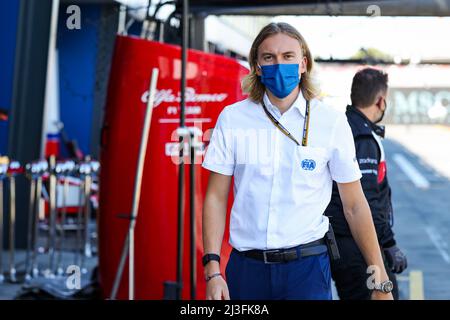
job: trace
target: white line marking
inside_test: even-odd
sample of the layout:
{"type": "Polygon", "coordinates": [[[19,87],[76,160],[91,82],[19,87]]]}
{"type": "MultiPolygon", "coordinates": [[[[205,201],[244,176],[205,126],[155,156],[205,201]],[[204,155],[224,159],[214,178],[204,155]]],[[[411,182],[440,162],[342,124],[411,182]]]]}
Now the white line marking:
{"type": "Polygon", "coordinates": [[[423,275],[422,271],[418,270],[411,270],[410,275],[409,273],[410,283],[410,296],[409,300],[424,300],[424,292],[423,279],[423,275]]]}
{"type": "Polygon", "coordinates": [[[417,188],[426,189],[430,188],[430,184],[428,181],[404,156],[398,153],[394,154],[393,158],[394,160],[400,168],[409,178],[414,184],[417,188]]]}
{"type": "MultiPolygon", "coordinates": [[[[191,122],[199,123],[202,122],[211,122],[211,118],[188,118],[184,120],[186,123],[191,122]]],[[[178,123],[181,121],[178,119],[159,119],[159,123],[178,123]]]]}
{"type": "Polygon", "coordinates": [[[435,228],[428,226],[429,227],[425,227],[425,229],[428,235],[435,246],[441,255],[444,260],[449,264],[450,264],[450,257],[448,253],[447,252],[448,246],[444,239],[435,228]]]}

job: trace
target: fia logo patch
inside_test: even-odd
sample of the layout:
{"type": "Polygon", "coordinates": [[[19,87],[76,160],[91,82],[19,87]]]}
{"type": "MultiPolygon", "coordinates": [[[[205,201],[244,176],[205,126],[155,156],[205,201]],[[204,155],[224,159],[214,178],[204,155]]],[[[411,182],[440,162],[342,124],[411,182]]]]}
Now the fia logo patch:
{"type": "Polygon", "coordinates": [[[301,162],[301,166],[303,170],[313,171],[316,167],[316,162],[314,160],[310,159],[305,159],[301,162]]]}

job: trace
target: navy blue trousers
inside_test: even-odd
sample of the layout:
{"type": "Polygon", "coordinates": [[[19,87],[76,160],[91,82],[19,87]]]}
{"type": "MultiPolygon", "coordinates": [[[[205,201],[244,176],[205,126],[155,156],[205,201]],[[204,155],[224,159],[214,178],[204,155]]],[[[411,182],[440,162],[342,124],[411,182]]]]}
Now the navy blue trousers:
{"type": "Polygon", "coordinates": [[[235,300],[332,300],[331,285],[331,276],[329,256],[327,252],[319,255],[307,257],[285,263],[270,264],[266,264],[262,261],[246,257],[232,250],[226,269],[226,277],[230,295],[230,299],[235,300]]]}

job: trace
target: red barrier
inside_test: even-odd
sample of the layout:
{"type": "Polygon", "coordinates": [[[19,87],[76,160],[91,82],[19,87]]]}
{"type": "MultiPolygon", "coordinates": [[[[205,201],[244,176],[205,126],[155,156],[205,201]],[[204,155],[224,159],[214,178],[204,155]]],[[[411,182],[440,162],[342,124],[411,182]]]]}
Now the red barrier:
{"type": "MultiPolygon", "coordinates": [[[[178,143],[174,133],[179,124],[180,101],[181,47],[129,37],[118,36],[112,65],[102,135],[99,217],[99,268],[101,287],[105,298],[109,297],[117,268],[129,221],[117,216],[131,213],[133,188],[140,140],[152,67],[160,70],[143,177],[141,199],[135,237],[135,299],[163,299],[164,281],[176,281],[177,211],[177,191],[178,166],[174,161],[178,143]]],[[[213,128],[219,113],[226,106],[244,98],[240,88],[240,80],[248,71],[235,60],[189,49],[188,57],[186,103],[186,127],[197,126],[207,136],[206,130],[213,128]]],[[[195,192],[197,225],[197,299],[205,299],[205,285],[201,258],[202,254],[201,219],[202,205],[207,185],[208,171],[201,168],[204,150],[197,155],[195,192]]],[[[186,193],[183,268],[183,299],[189,299],[189,226],[189,165],[186,165],[186,193]]],[[[118,299],[128,299],[128,270],[126,266],[118,294],[118,299]]],[[[223,262],[222,267],[223,272],[230,251],[227,228],[222,249],[223,262]]],[[[200,141],[205,141],[205,137],[200,137],[200,141]]]]}

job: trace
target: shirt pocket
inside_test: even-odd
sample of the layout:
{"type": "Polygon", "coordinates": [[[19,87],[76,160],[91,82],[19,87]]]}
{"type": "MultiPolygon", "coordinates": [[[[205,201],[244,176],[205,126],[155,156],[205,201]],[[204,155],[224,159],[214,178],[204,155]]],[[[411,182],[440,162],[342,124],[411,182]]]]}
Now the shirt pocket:
{"type": "Polygon", "coordinates": [[[323,184],[324,175],[326,174],[328,158],[326,149],[321,147],[311,147],[297,146],[295,152],[293,168],[293,176],[297,178],[296,181],[299,184],[308,186],[313,187],[319,187],[323,184]]]}

